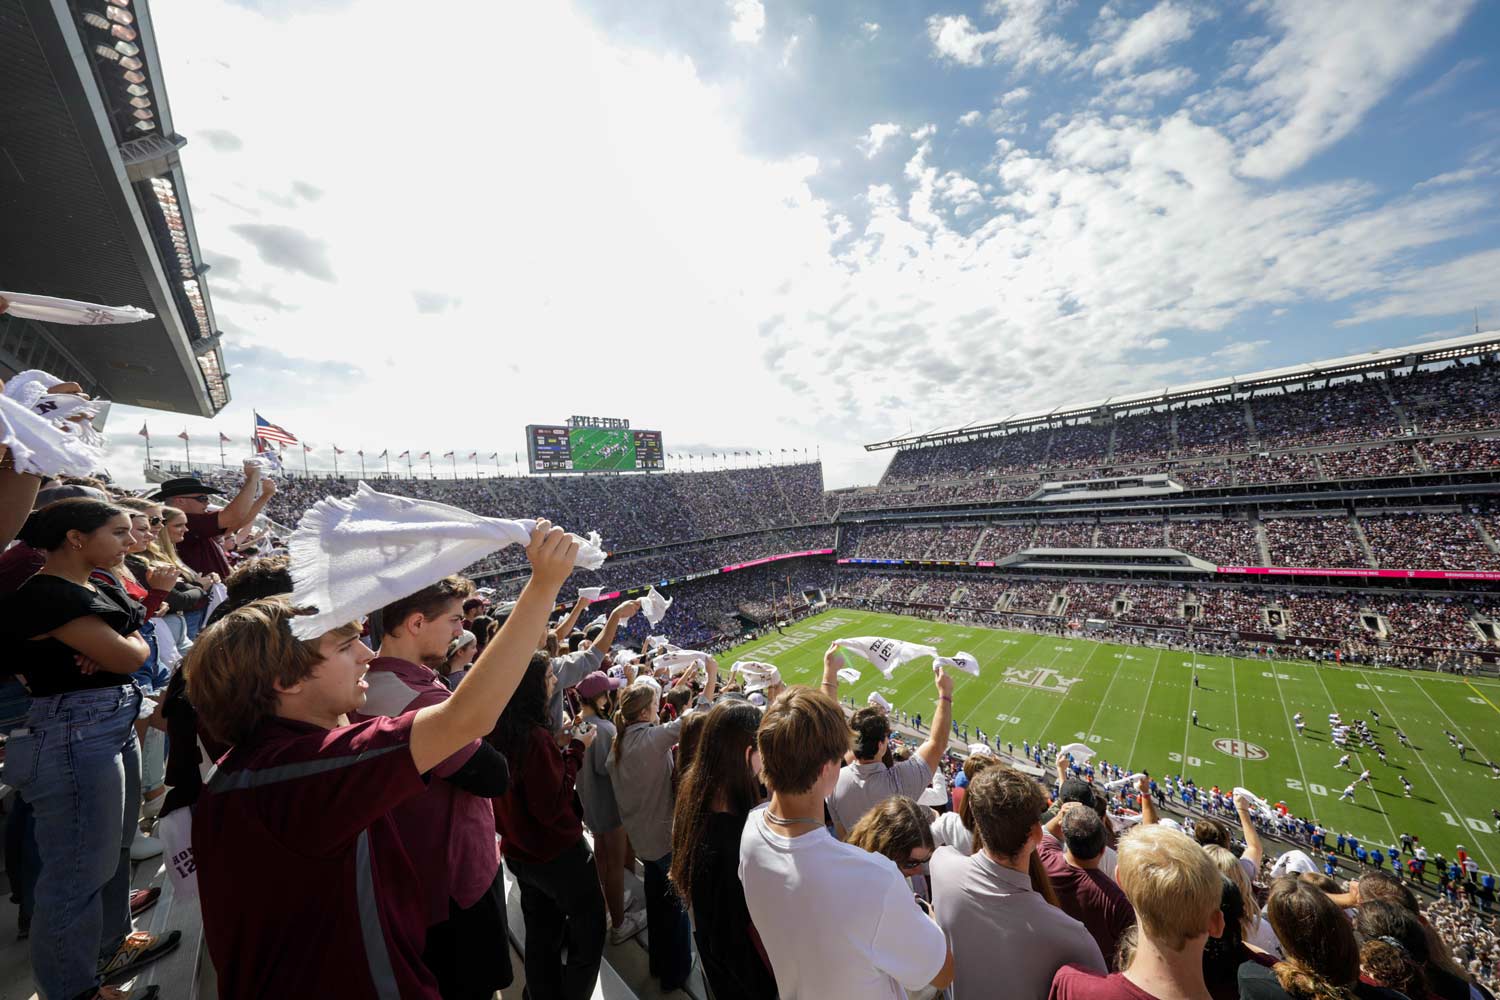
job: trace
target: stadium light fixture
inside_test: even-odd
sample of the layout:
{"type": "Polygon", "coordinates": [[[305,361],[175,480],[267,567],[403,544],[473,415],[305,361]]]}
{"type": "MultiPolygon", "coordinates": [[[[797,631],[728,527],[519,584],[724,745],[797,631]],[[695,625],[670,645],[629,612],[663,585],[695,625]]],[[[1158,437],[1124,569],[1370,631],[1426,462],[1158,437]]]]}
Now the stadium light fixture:
{"type": "Polygon", "coordinates": [[[94,12],[86,12],[81,16],[87,24],[100,30],[108,31],[111,26],[110,22],[102,16],[94,12]]]}
{"type": "Polygon", "coordinates": [[[131,57],[139,56],[140,51],[139,47],[130,42],[120,40],[115,43],[114,48],[124,56],[131,57]]]}
{"type": "Polygon", "coordinates": [[[142,85],[138,84],[130,84],[125,91],[133,97],[144,97],[149,93],[149,89],[142,85]]]}
{"type": "Polygon", "coordinates": [[[133,24],[133,15],[122,7],[114,4],[110,4],[106,6],[105,15],[110,20],[123,25],[129,25],[133,24]]]}
{"type": "Polygon", "coordinates": [[[155,124],[150,121],[138,121],[134,123],[134,127],[138,130],[144,132],[152,130],[155,128],[155,124]]]}
{"type": "Polygon", "coordinates": [[[122,75],[127,82],[134,84],[144,84],[146,79],[144,75],[137,71],[133,70],[128,70],[122,75]]]}
{"type": "Polygon", "coordinates": [[[144,68],[144,64],[139,59],[132,56],[125,56],[119,60],[121,66],[128,70],[137,72],[144,68]]]}
{"type": "Polygon", "coordinates": [[[117,24],[111,27],[111,34],[117,39],[128,42],[134,42],[138,36],[134,29],[117,24]]]}
{"type": "Polygon", "coordinates": [[[146,98],[139,96],[133,96],[129,102],[132,107],[139,109],[146,109],[151,107],[151,102],[146,98]]]}
{"type": "Polygon", "coordinates": [[[121,54],[111,47],[100,44],[95,46],[95,51],[98,56],[116,62],[121,62],[121,54]]]}

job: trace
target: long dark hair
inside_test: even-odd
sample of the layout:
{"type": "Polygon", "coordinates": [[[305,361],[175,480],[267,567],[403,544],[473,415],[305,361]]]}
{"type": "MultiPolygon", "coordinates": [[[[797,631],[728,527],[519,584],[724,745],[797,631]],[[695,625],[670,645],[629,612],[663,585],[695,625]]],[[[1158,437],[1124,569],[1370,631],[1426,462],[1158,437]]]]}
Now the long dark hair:
{"type": "Polygon", "coordinates": [[[551,661],[545,652],[534,652],[523,677],[505,707],[488,739],[491,744],[507,756],[513,774],[518,772],[529,748],[533,730],[538,727],[549,728],[548,700],[546,690],[546,680],[551,661]]]}
{"type": "Polygon", "coordinates": [[[30,514],[18,534],[21,541],[34,548],[51,552],[59,549],[66,543],[68,530],[76,530],[87,534],[99,529],[115,517],[130,512],[113,503],[85,497],[74,497],[56,501],[30,514]]]}
{"type": "Polygon", "coordinates": [[[742,820],[762,798],[758,777],[750,772],[745,752],[754,747],[762,711],[747,702],[725,701],[717,704],[706,715],[697,751],[689,762],[678,789],[672,826],[673,848],[669,880],[685,906],[691,906],[693,881],[698,872],[707,819],[714,806],[715,794],[721,794],[728,813],[742,820]]]}
{"type": "Polygon", "coordinates": [[[1225,921],[1225,931],[1218,937],[1209,937],[1202,958],[1202,966],[1206,984],[1211,987],[1237,982],[1237,972],[1243,958],[1242,928],[1246,904],[1238,884],[1233,880],[1221,874],[1222,884],[1220,909],[1225,921]]]}
{"type": "Polygon", "coordinates": [[[1359,977],[1359,951],[1352,925],[1339,907],[1322,890],[1293,876],[1281,876],[1272,884],[1267,903],[1267,913],[1286,958],[1273,967],[1279,983],[1285,991],[1297,1000],[1348,1000],[1359,977]]]}

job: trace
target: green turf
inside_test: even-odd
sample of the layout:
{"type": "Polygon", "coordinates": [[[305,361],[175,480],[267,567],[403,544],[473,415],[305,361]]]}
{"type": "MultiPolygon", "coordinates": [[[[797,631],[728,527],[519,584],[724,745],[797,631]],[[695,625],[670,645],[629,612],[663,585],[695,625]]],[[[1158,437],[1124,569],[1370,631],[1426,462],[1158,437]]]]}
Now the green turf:
{"type": "MultiPolygon", "coordinates": [[[[946,655],[964,649],[979,658],[981,676],[957,675],[954,695],[955,719],[1021,747],[1022,740],[1095,743],[1101,758],[1155,774],[1186,773],[1202,786],[1243,787],[1332,828],[1390,847],[1404,831],[1451,858],[1456,844],[1464,844],[1486,870],[1497,871],[1500,842],[1490,810],[1500,805],[1500,786],[1485,762],[1500,755],[1500,684],[1425,673],[1355,669],[1198,656],[1199,688],[1192,685],[1194,654],[925,621],[909,617],[839,609],[801,621],[785,632],[742,645],[720,658],[726,671],[736,658],[758,658],[777,664],[788,683],[817,684],[829,639],[848,636],[882,636],[934,644],[946,655]],[[1336,768],[1341,753],[1329,740],[1327,715],[1336,708],[1347,723],[1376,710],[1382,719],[1376,731],[1389,756],[1384,766],[1373,752],[1353,754],[1353,774],[1336,768]],[[1004,681],[1007,668],[1044,668],[1076,680],[1062,693],[1004,681]],[[1247,759],[1215,748],[1215,740],[1247,741],[1266,751],[1265,759],[1247,759]],[[1361,785],[1353,802],[1337,800],[1364,764],[1372,771],[1375,791],[1361,785]],[[1453,731],[1471,748],[1465,763],[1450,746],[1443,730],[1453,731]],[[1291,717],[1302,711],[1308,732],[1297,738],[1291,717]],[[1403,749],[1393,729],[1402,729],[1419,752],[1403,749]],[[1415,786],[1412,799],[1404,798],[1401,773],[1415,786]],[[1200,727],[1190,725],[1189,710],[1199,710],[1200,727]]],[[[859,682],[840,689],[863,703],[871,691],[880,691],[901,709],[931,719],[935,695],[929,660],[915,661],[887,680],[868,663],[850,655],[847,662],[863,674],[859,682]]]]}
{"type": "Polygon", "coordinates": [[[636,466],[636,456],[633,436],[631,430],[592,428],[573,429],[570,439],[570,450],[574,470],[583,471],[600,469],[605,470],[633,470],[636,466]],[[615,452],[603,457],[603,450],[609,446],[616,446],[615,452]]]}

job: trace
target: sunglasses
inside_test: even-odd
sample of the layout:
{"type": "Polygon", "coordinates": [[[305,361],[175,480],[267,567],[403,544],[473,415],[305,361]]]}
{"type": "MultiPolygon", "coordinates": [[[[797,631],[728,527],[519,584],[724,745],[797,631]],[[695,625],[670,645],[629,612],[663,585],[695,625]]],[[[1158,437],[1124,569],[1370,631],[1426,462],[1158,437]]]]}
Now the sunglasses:
{"type": "Polygon", "coordinates": [[[899,870],[905,873],[917,872],[925,868],[928,863],[926,860],[919,860],[912,858],[908,858],[903,861],[898,863],[899,870]]]}
{"type": "Polygon", "coordinates": [[[187,499],[206,504],[210,498],[208,495],[184,495],[181,499],[187,499]]]}
{"type": "Polygon", "coordinates": [[[161,517],[151,517],[147,519],[149,526],[160,526],[165,520],[161,517]]]}

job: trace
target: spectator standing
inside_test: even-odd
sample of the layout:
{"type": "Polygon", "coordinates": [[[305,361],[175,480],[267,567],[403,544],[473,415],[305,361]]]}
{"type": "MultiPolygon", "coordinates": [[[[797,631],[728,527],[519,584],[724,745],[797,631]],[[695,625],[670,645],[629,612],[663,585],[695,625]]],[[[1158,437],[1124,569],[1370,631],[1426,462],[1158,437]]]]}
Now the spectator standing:
{"type": "Polygon", "coordinates": [[[608,768],[616,734],[615,726],[610,718],[615,708],[616,692],[626,684],[624,678],[613,678],[601,671],[595,671],[581,680],[575,689],[580,702],[579,719],[594,727],[595,735],[577,775],[577,789],[585,823],[593,834],[594,861],[611,923],[610,942],[617,945],[634,936],[646,925],[644,911],[627,909],[623,881],[627,862],[628,844],[608,768]]]}
{"type": "MultiPolygon", "coordinates": [[[[433,768],[426,791],[396,806],[391,813],[402,842],[413,862],[426,893],[429,922],[422,959],[435,976],[444,1000],[486,999],[513,981],[509,948],[492,946],[507,937],[503,880],[495,838],[495,813],[490,799],[506,794],[510,778],[503,754],[477,738],[433,768]]],[[[368,665],[366,702],[350,716],[351,722],[391,717],[447,701],[452,692],[429,664],[443,663],[454,632],[460,630],[462,601],[473,589],[463,577],[451,576],[384,607],[379,614],[384,629],[377,656],[368,665]]]]}
{"type": "Polygon", "coordinates": [[[140,758],[134,727],[143,695],[128,677],[146,661],[150,649],[139,633],[145,611],[114,585],[90,577],[95,569],[118,565],[134,538],[127,510],[99,500],[76,498],[58,501],[33,514],[22,530],[22,540],[47,554],[41,570],[0,602],[0,620],[11,668],[23,676],[32,699],[24,725],[10,732],[3,781],[17,789],[32,809],[41,865],[30,941],[33,971],[42,992],[51,997],[124,996],[101,983],[101,968],[116,977],[159,957],[177,945],[178,931],[159,939],[143,932],[132,933],[129,907],[130,853],[141,805],[140,758]]]}
{"type": "Polygon", "coordinates": [[[758,777],[762,762],[754,741],[762,711],[745,701],[725,700],[706,713],[699,750],[681,778],[674,812],[671,881],[680,898],[691,909],[697,948],[708,984],[716,1000],[755,1000],[776,994],[776,985],[746,903],[745,892],[739,876],[739,848],[747,815],[762,799],[758,777]]]}
{"type": "Polygon", "coordinates": [[[1094,971],[1070,965],[1057,971],[1049,997],[1056,1000],[1206,1000],[1210,996],[1203,972],[1203,957],[1207,940],[1222,933],[1225,918],[1221,909],[1224,879],[1205,854],[1187,835],[1160,825],[1140,826],[1122,838],[1119,849],[1118,882],[1137,913],[1136,949],[1125,969],[1103,977],[1094,971]]]}
{"type": "MultiPolygon", "coordinates": [[[[614,719],[616,735],[608,770],[626,834],[644,865],[650,975],[660,979],[664,992],[681,987],[691,972],[691,928],[687,914],[672,891],[668,879],[671,863],[674,772],[672,751],[683,725],[683,716],[664,724],[659,723],[661,703],[659,688],[655,682],[639,681],[625,689],[614,719]]],[[[707,678],[702,703],[711,701],[717,684],[718,662],[711,658],[707,662],[707,678]]],[[[693,671],[685,671],[679,683],[688,683],[693,671]]]]}
{"type": "Polygon", "coordinates": [[[1068,803],[1063,808],[1060,825],[1062,836],[1061,844],[1049,836],[1042,837],[1037,850],[1063,911],[1084,924],[1098,945],[1111,970],[1121,934],[1135,922],[1134,910],[1118,885],[1099,868],[1106,848],[1104,822],[1095,810],[1080,803],[1068,803]]]}
{"type": "Polygon", "coordinates": [[[478,653],[478,645],[476,636],[466,629],[448,644],[439,673],[440,679],[450,691],[457,687],[478,653]]]}
{"type": "Polygon", "coordinates": [[[848,725],[836,699],[795,686],[786,690],[766,711],[756,735],[765,781],[771,792],[770,802],[750,812],[741,841],[739,870],[749,913],[762,938],[782,1000],[904,999],[906,987],[947,987],[953,979],[953,959],[940,929],[917,903],[893,862],[834,839],[822,822],[822,805],[835,788],[848,742],[848,725]]]}
{"type": "Polygon", "coordinates": [[[955,956],[953,1000],[991,996],[997,982],[1006,982],[1010,995],[1029,1000],[1044,998],[1057,970],[1068,963],[1103,974],[1106,960],[1085,925],[1049,903],[1032,888],[1031,858],[1043,835],[1040,820],[1048,802],[1042,786],[1024,773],[1003,766],[988,768],[971,779],[965,797],[977,833],[975,852],[967,858],[951,846],[937,849],[930,864],[936,919],[947,935],[955,956]]]}
{"type": "Polygon", "coordinates": [[[496,830],[501,834],[506,863],[519,886],[526,931],[525,965],[528,994],[542,999],[585,1000],[593,994],[603,951],[605,909],[591,854],[573,804],[576,775],[596,734],[592,727],[571,729],[555,736],[547,709],[557,680],[546,652],[538,651],[489,739],[512,762],[512,788],[495,802],[496,830]]]}

